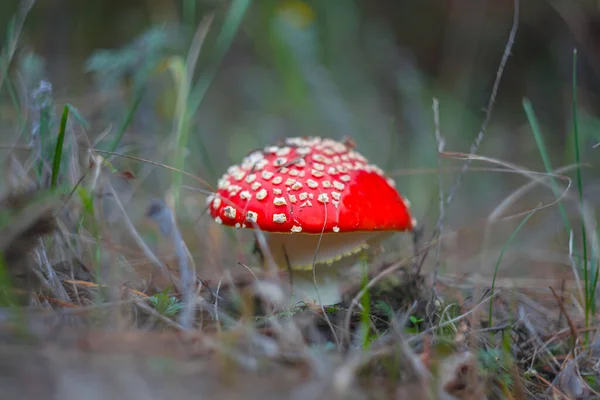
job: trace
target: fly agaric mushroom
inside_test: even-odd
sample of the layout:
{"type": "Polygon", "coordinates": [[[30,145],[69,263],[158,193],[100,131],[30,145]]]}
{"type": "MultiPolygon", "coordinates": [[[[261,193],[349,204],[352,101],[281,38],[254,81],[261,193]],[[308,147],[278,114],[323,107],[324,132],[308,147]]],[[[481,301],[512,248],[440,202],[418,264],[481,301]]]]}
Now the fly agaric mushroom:
{"type": "Polygon", "coordinates": [[[238,228],[259,228],[265,236],[271,257],[264,257],[267,263],[274,262],[279,268],[290,268],[294,294],[307,296],[312,300],[320,299],[323,306],[341,302],[340,269],[356,261],[356,256],[371,245],[395,231],[412,231],[416,223],[409,210],[409,202],[396,191],[394,180],[385,177],[384,172],[356,151],[352,143],[314,137],[302,138],[288,138],[280,145],[267,147],[260,151],[254,151],[243,159],[240,165],[231,166],[219,181],[217,193],[207,199],[211,215],[217,223],[238,228]],[[313,262],[316,267],[315,277],[313,281],[313,262]]]}

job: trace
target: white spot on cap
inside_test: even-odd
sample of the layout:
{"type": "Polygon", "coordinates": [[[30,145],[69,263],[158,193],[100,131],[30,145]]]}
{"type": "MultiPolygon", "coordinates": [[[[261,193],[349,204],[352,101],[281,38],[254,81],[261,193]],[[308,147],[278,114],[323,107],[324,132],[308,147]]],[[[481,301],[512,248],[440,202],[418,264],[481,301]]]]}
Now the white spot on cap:
{"type": "Polygon", "coordinates": [[[244,199],[245,200],[250,200],[252,198],[252,194],[247,190],[245,190],[240,193],[240,198],[244,199]]]}
{"type": "Polygon", "coordinates": [[[245,178],[246,173],[244,171],[240,170],[236,170],[232,175],[233,177],[236,181],[240,181],[245,178]]]}
{"type": "Polygon", "coordinates": [[[279,206],[287,205],[287,203],[284,197],[275,197],[273,201],[274,205],[279,206]]]}
{"type": "Polygon", "coordinates": [[[242,190],[242,187],[237,185],[230,185],[228,188],[228,190],[231,196],[234,196],[242,190]]]}
{"type": "Polygon", "coordinates": [[[334,181],[333,184],[333,185],[336,189],[341,191],[342,190],[345,188],[345,185],[342,183],[338,181],[334,181]]]}
{"type": "Polygon", "coordinates": [[[261,175],[264,180],[270,180],[274,175],[274,173],[270,171],[263,171],[261,175]]]}
{"type": "Polygon", "coordinates": [[[306,206],[310,206],[308,207],[312,206],[312,202],[309,200],[307,200],[299,206],[302,208],[306,206]]]}
{"type": "Polygon", "coordinates": [[[326,193],[322,193],[318,195],[318,201],[322,203],[327,203],[329,202],[329,198],[327,194],[326,193]]]}
{"type": "Polygon", "coordinates": [[[302,227],[298,226],[297,227],[296,225],[291,228],[291,232],[298,233],[302,231],[302,227]]]}
{"type": "Polygon", "coordinates": [[[292,190],[299,190],[304,186],[299,182],[297,181],[291,186],[292,190]]]}
{"type": "Polygon", "coordinates": [[[309,187],[314,189],[318,187],[318,182],[315,181],[311,179],[308,179],[307,182],[307,184],[309,187]]]}
{"type": "Polygon", "coordinates": [[[299,168],[304,168],[306,166],[306,162],[304,158],[299,158],[297,162],[295,162],[295,166],[299,168]]]}
{"type": "Polygon", "coordinates": [[[278,167],[282,166],[287,163],[287,158],[285,157],[278,157],[273,161],[273,165],[276,167],[278,167]]]}
{"type": "Polygon", "coordinates": [[[298,147],[296,150],[297,154],[302,155],[307,155],[311,153],[311,149],[308,147],[298,147]]]}
{"type": "Polygon", "coordinates": [[[259,171],[266,167],[268,165],[268,161],[266,159],[262,159],[254,164],[253,168],[255,169],[253,170],[259,171]]]}
{"type": "Polygon", "coordinates": [[[259,151],[255,151],[250,154],[244,158],[243,163],[244,164],[253,165],[257,162],[264,159],[264,158],[263,154],[259,151]]]}
{"type": "Polygon", "coordinates": [[[282,190],[278,188],[274,188],[273,190],[273,194],[276,195],[281,195],[283,191],[282,190]]]}
{"type": "Polygon", "coordinates": [[[286,146],[281,148],[275,153],[277,155],[275,156],[280,156],[280,157],[288,155],[290,153],[291,149],[291,148],[286,146]]]}
{"type": "Polygon", "coordinates": [[[314,177],[319,178],[324,176],[324,173],[320,171],[314,169],[310,171],[312,172],[311,173],[314,177]]]}
{"type": "Polygon", "coordinates": [[[288,197],[291,203],[296,203],[297,201],[297,199],[295,195],[291,194],[289,194],[288,197]]]}
{"type": "Polygon", "coordinates": [[[267,192],[266,189],[262,188],[256,195],[256,199],[260,200],[264,200],[267,196],[267,192]]]}
{"type": "Polygon", "coordinates": [[[317,163],[313,163],[313,168],[320,171],[324,171],[325,167],[323,164],[317,163]]]}
{"type": "Polygon", "coordinates": [[[340,177],[341,180],[345,182],[349,182],[351,179],[352,178],[348,175],[344,175],[340,177]]]}
{"type": "Polygon", "coordinates": [[[253,182],[251,186],[251,189],[255,191],[259,189],[261,187],[261,183],[259,182],[253,182]]]}
{"type": "Polygon", "coordinates": [[[296,169],[293,169],[289,171],[289,175],[292,176],[298,176],[300,172],[300,171],[296,169]]]}
{"type": "Polygon", "coordinates": [[[251,211],[247,211],[246,215],[246,219],[247,221],[251,221],[256,223],[257,221],[258,214],[255,212],[251,211]]]}
{"type": "Polygon", "coordinates": [[[286,138],[285,143],[291,146],[304,146],[306,142],[303,138],[297,137],[293,137],[291,138],[286,138]]]}
{"type": "Polygon", "coordinates": [[[326,180],[322,182],[322,186],[325,188],[330,188],[332,185],[330,181],[326,180]]]}
{"type": "Polygon", "coordinates": [[[284,174],[288,173],[289,169],[288,167],[283,167],[278,171],[282,174],[284,174]]]}
{"type": "Polygon", "coordinates": [[[335,200],[332,200],[331,202],[337,210],[339,204],[339,201],[335,200]]]}
{"type": "Polygon", "coordinates": [[[409,198],[403,197],[403,200],[406,207],[410,208],[411,204],[411,202],[407,199],[409,198]]]}
{"type": "Polygon", "coordinates": [[[275,186],[276,185],[280,184],[283,180],[284,179],[280,176],[278,176],[274,178],[272,182],[275,186]]]}
{"type": "Polygon", "coordinates": [[[218,188],[221,189],[227,189],[227,188],[230,184],[229,180],[223,177],[218,181],[218,188]]]}
{"type": "Polygon", "coordinates": [[[246,177],[245,181],[248,183],[251,183],[256,180],[256,174],[250,174],[246,177]]]}
{"type": "Polygon", "coordinates": [[[347,151],[347,146],[342,143],[338,142],[334,142],[332,145],[334,150],[339,153],[343,153],[347,151]]]}
{"type": "Polygon", "coordinates": [[[218,216],[216,217],[214,218],[216,219],[214,219],[217,224],[222,224],[222,219],[218,216]]]}
{"type": "Polygon", "coordinates": [[[340,228],[338,226],[334,226],[336,227],[333,227],[333,231],[336,232],[336,233],[340,231],[340,228]]]}
{"type": "Polygon", "coordinates": [[[281,213],[277,214],[273,214],[273,222],[281,224],[286,222],[287,220],[286,214],[285,213],[281,213]]]}
{"type": "Polygon", "coordinates": [[[386,180],[389,185],[393,187],[396,187],[396,182],[391,178],[387,178],[386,180]]]}
{"type": "Polygon", "coordinates": [[[327,171],[330,175],[336,175],[338,172],[336,168],[334,167],[329,167],[327,171]]]}
{"type": "Polygon", "coordinates": [[[277,153],[278,150],[279,152],[279,147],[277,146],[271,146],[267,147],[263,150],[267,153],[273,154],[277,153]]]}
{"type": "Polygon", "coordinates": [[[290,186],[295,185],[293,184],[297,181],[295,180],[296,179],[288,178],[285,183],[286,186],[290,186]]]}
{"type": "Polygon", "coordinates": [[[234,219],[236,216],[236,209],[233,207],[231,206],[227,206],[223,209],[225,217],[232,219],[234,219]]]}
{"type": "Polygon", "coordinates": [[[331,193],[332,198],[335,200],[339,201],[341,197],[341,193],[333,191],[331,193]]]}
{"type": "Polygon", "coordinates": [[[305,201],[308,197],[308,193],[306,192],[304,192],[299,194],[299,199],[303,201],[304,199],[305,201]]]}
{"type": "Polygon", "coordinates": [[[215,198],[212,204],[213,209],[218,209],[220,207],[221,203],[221,199],[217,197],[218,198],[215,198]]]}

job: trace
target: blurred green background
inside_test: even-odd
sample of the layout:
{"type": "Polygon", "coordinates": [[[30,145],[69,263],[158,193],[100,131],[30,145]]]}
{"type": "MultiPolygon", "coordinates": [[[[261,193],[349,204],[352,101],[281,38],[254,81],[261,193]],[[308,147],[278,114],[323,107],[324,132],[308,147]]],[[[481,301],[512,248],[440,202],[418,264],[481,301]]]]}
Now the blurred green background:
{"type": "MultiPolygon", "coordinates": [[[[210,76],[208,89],[192,118],[184,168],[214,185],[223,171],[251,150],[288,136],[315,135],[339,138],[352,135],[362,153],[396,178],[399,190],[411,199],[415,214],[430,233],[438,216],[438,167],[432,101],[437,96],[440,106],[440,128],[448,151],[466,152],[479,130],[513,20],[513,0],[314,0],[296,1],[256,0],[251,3],[233,40],[218,64],[222,37],[218,35],[227,18],[230,1],[152,0],[102,1],[48,0],[35,2],[24,22],[10,71],[26,108],[31,105],[31,92],[42,78],[51,82],[57,111],[67,102],[75,106],[91,125],[84,133],[92,140],[105,132],[109,142],[143,89],[143,96],[117,150],[173,166],[171,138],[177,93],[172,74],[160,66],[170,55],[186,58],[195,33],[204,16],[215,13],[196,65],[194,80],[210,76]]],[[[595,142],[600,142],[598,111],[600,87],[600,3],[596,1],[526,0],[520,2],[517,37],[501,82],[492,118],[478,154],[544,172],[541,155],[523,108],[523,98],[531,99],[554,169],[573,163],[572,101],[573,49],[578,48],[578,98],[582,159],[590,166],[584,170],[585,196],[594,205],[598,196],[595,142]]],[[[473,171],[466,175],[453,203],[446,211],[446,233],[456,232],[445,241],[446,262],[450,271],[478,267],[484,220],[509,194],[530,180],[518,174],[473,171]]],[[[507,262],[521,274],[525,265],[550,264],[570,271],[564,255],[568,239],[556,207],[544,211],[531,221],[507,262]]],[[[144,201],[150,196],[163,196],[171,184],[171,171],[120,159],[121,164],[142,178],[134,198],[144,201]]],[[[3,89],[0,140],[11,144],[20,125],[8,92],[3,89]]],[[[539,187],[510,207],[513,212],[522,212],[554,198],[550,190],[539,187]]],[[[0,27],[6,43],[9,22],[27,2],[4,0],[0,5],[0,27]]],[[[490,247],[499,248],[520,219],[494,225],[490,247]]],[[[451,186],[461,161],[444,158],[442,176],[446,190],[451,186]]],[[[564,203],[571,217],[577,219],[575,203],[564,203]]],[[[490,163],[474,162],[473,167],[494,167],[490,163]]],[[[27,142],[27,128],[19,143],[27,142]]]]}

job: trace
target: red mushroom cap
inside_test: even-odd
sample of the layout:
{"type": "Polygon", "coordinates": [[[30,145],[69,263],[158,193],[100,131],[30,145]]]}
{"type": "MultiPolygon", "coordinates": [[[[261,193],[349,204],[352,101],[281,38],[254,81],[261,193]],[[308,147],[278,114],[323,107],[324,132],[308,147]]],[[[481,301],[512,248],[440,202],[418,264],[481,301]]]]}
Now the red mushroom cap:
{"type": "Polygon", "coordinates": [[[400,231],[413,230],[416,221],[411,217],[408,201],[396,191],[394,181],[386,177],[381,169],[371,164],[348,143],[314,137],[304,138],[289,138],[280,146],[270,146],[261,151],[256,151],[245,157],[240,165],[230,167],[219,181],[217,193],[208,200],[210,213],[217,223],[244,228],[253,228],[252,220],[264,232],[319,234],[337,232],[378,231],[400,231]]]}

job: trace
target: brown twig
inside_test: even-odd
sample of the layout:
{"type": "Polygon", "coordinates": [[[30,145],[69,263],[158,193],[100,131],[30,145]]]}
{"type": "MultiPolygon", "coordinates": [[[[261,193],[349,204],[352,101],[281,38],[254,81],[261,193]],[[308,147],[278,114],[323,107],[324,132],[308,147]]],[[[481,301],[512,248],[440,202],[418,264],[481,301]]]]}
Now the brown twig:
{"type": "Polygon", "coordinates": [[[578,330],[577,327],[568,314],[564,306],[564,304],[562,300],[556,293],[554,289],[550,286],[550,289],[557,302],[562,313],[565,317],[566,318],[574,341],[573,346],[575,346],[575,342],[576,342],[579,336],[578,330]]]}
{"type": "MultiPolygon", "coordinates": [[[[103,287],[108,287],[108,285],[104,285],[98,284],[91,282],[79,280],[64,280],[65,283],[92,288],[103,287]]],[[[150,297],[146,294],[137,290],[129,288],[125,288],[127,289],[132,293],[144,298],[150,297]]]]}

